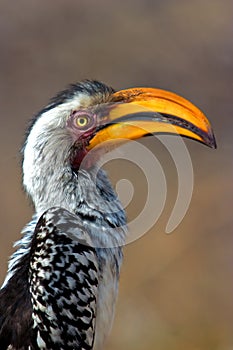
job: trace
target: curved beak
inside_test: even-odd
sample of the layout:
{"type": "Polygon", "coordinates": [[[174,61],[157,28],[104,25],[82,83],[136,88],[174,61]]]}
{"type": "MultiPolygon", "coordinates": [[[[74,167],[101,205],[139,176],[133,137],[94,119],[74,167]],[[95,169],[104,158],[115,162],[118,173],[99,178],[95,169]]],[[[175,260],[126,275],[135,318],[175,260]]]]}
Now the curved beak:
{"type": "Polygon", "coordinates": [[[99,125],[97,131],[91,140],[87,149],[92,149],[97,146],[106,141],[113,141],[114,145],[118,140],[122,143],[122,139],[126,140],[136,139],[153,134],[178,134],[198,141],[212,148],[216,148],[216,142],[209,121],[201,111],[197,107],[187,100],[176,94],[168,91],[152,88],[133,88],[116,92],[112,96],[109,104],[104,105],[98,109],[99,125]]]}

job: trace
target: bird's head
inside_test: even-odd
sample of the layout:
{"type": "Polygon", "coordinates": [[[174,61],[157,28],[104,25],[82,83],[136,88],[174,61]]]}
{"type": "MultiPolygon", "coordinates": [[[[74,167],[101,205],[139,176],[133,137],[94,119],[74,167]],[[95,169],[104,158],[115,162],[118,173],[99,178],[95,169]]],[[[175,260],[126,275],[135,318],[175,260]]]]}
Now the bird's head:
{"type": "Polygon", "coordinates": [[[147,135],[158,133],[177,134],[194,139],[211,147],[216,147],[214,136],[209,123],[204,114],[189,101],[171,92],[152,88],[132,88],[115,92],[113,89],[98,81],[84,81],[73,85],[53,98],[50,104],[37,115],[29,130],[24,149],[24,159],[23,163],[24,183],[27,191],[32,195],[33,190],[41,179],[49,178],[49,174],[59,176],[62,168],[70,167],[74,171],[79,169],[81,163],[87,154],[93,154],[86,163],[86,168],[91,168],[101,154],[130,139],[137,139],[147,135]]]}

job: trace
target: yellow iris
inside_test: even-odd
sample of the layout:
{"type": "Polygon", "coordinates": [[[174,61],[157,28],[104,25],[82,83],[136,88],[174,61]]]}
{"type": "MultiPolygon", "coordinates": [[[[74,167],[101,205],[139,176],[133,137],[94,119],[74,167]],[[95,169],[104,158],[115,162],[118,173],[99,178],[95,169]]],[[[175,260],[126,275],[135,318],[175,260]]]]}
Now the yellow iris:
{"type": "Polygon", "coordinates": [[[78,127],[83,128],[87,126],[89,122],[89,117],[85,115],[81,115],[76,118],[76,123],[78,127]]]}

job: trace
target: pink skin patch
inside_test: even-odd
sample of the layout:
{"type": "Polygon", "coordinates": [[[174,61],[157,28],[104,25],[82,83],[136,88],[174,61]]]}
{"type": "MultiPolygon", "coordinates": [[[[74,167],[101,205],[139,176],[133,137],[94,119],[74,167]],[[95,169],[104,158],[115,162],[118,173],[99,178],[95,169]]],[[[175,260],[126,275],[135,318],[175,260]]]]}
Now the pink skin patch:
{"type": "Polygon", "coordinates": [[[89,143],[89,141],[95,132],[97,124],[97,115],[90,112],[86,110],[81,110],[79,111],[75,111],[72,113],[67,121],[67,127],[70,131],[75,145],[75,150],[73,155],[73,159],[71,159],[71,164],[74,169],[78,169],[81,163],[85,164],[85,168],[90,168],[96,161],[96,155],[94,156],[95,152],[91,152],[93,156],[88,156],[86,161],[83,160],[87,155],[89,151],[85,148],[89,143]]]}

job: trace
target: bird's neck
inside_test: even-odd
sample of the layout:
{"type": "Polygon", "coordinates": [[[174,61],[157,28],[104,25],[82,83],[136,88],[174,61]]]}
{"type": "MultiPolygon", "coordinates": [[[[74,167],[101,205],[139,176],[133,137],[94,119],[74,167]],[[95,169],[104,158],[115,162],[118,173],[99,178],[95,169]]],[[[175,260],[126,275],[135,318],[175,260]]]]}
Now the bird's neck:
{"type": "MultiPolygon", "coordinates": [[[[89,228],[93,226],[96,230],[91,230],[91,234],[95,235],[100,229],[104,232],[100,237],[104,240],[105,235],[111,237],[115,240],[115,232],[110,236],[108,228],[123,227],[122,233],[126,231],[125,225],[126,221],[125,214],[119,201],[104,171],[95,166],[87,170],[83,169],[75,170],[71,167],[69,153],[70,155],[70,143],[62,144],[61,151],[52,144],[43,145],[43,153],[38,149],[30,147],[30,141],[25,150],[25,155],[23,164],[24,184],[26,190],[32,199],[37,217],[41,215],[47,210],[52,207],[60,207],[80,216],[83,218],[84,226],[86,222],[89,228]],[[55,148],[56,152],[52,153],[55,148]]],[[[121,240],[112,244],[119,246],[123,244],[123,237],[117,236],[121,240]]],[[[104,246],[107,244],[99,242],[99,244],[104,246]]]]}

